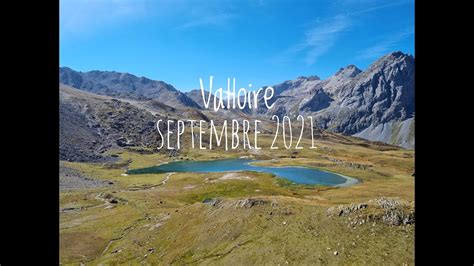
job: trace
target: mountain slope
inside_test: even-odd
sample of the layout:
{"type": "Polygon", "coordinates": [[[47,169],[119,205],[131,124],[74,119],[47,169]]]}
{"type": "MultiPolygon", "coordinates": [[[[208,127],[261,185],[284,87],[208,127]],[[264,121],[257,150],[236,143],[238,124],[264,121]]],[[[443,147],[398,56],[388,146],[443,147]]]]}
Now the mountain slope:
{"type": "Polygon", "coordinates": [[[414,148],[414,132],[415,122],[414,118],[410,118],[399,122],[390,122],[382,124],[375,126],[371,126],[362,131],[358,133],[353,135],[354,136],[375,141],[379,141],[399,146],[405,148],[414,148]]]}
{"type": "MultiPolygon", "coordinates": [[[[201,92],[201,90],[196,89],[185,93],[188,97],[198,104],[201,108],[205,108],[201,92]]],[[[214,96],[212,94],[210,102],[210,107],[214,106],[213,105],[214,96]]],[[[210,93],[207,91],[205,91],[205,98],[208,99],[210,93]]]]}
{"type": "Polygon", "coordinates": [[[86,161],[103,161],[108,158],[103,153],[111,148],[129,146],[140,146],[153,148],[158,146],[160,140],[155,128],[155,123],[160,117],[152,115],[150,112],[124,101],[105,96],[97,95],[81,91],[61,84],[60,87],[60,102],[59,106],[60,116],[60,160],[75,161],[85,162],[86,161]]]}
{"type": "Polygon", "coordinates": [[[156,81],[143,77],[139,77],[126,73],[121,73],[113,71],[100,71],[78,72],[66,67],[59,68],[60,82],[66,85],[82,90],[98,94],[121,98],[137,100],[142,100],[159,99],[161,102],[174,107],[186,107],[201,108],[197,103],[183,93],[174,88],[173,86],[162,81],[156,81]]]}

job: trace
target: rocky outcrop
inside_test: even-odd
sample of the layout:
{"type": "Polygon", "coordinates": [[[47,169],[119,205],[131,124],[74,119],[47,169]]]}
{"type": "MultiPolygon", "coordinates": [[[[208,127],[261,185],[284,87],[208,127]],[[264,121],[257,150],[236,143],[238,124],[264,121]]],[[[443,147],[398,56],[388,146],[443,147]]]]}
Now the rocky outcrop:
{"type": "Polygon", "coordinates": [[[217,198],[214,198],[210,199],[205,199],[204,198],[203,203],[213,207],[217,207],[218,205],[222,203],[222,199],[217,198]]]}
{"type": "Polygon", "coordinates": [[[213,198],[211,199],[204,199],[203,203],[213,207],[230,207],[247,208],[251,208],[255,206],[268,204],[269,202],[266,200],[258,198],[247,198],[234,201],[224,201],[221,199],[217,198],[213,198]]]}
{"type": "Polygon", "coordinates": [[[415,222],[415,215],[413,203],[406,202],[401,200],[382,197],[363,203],[356,204],[342,205],[336,207],[332,207],[327,210],[327,215],[330,217],[342,217],[348,226],[356,226],[368,223],[373,223],[374,225],[378,222],[392,226],[396,226],[412,224],[415,222]]]}
{"type": "Polygon", "coordinates": [[[234,201],[234,206],[238,207],[247,208],[251,208],[254,206],[259,205],[263,205],[268,203],[268,201],[262,199],[256,198],[247,198],[245,199],[239,200],[235,202],[234,201]]]}

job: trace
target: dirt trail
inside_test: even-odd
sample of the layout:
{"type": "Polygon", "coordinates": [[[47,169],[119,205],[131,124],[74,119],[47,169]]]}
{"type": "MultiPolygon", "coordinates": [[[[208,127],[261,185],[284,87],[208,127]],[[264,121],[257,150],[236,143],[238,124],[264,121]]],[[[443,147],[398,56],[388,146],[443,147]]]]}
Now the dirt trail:
{"type": "Polygon", "coordinates": [[[120,192],[125,191],[141,191],[146,190],[153,189],[159,186],[164,186],[169,180],[171,175],[175,174],[175,172],[170,172],[172,173],[168,173],[168,174],[163,181],[158,184],[149,186],[136,187],[126,188],[128,189],[119,190],[120,192]]]}
{"type": "MultiPolygon", "coordinates": [[[[86,210],[90,209],[103,207],[106,208],[111,208],[108,206],[113,206],[113,203],[110,202],[111,199],[106,197],[107,193],[103,192],[99,192],[94,198],[103,202],[102,204],[88,206],[84,206],[73,208],[75,207],[71,207],[60,209],[60,213],[64,213],[69,212],[86,210]]],[[[172,175],[176,172],[172,172],[167,174],[167,175],[163,181],[156,185],[147,186],[141,187],[136,187],[121,189],[116,192],[143,191],[153,189],[159,186],[164,186],[169,180],[171,175],[172,175]]]]}

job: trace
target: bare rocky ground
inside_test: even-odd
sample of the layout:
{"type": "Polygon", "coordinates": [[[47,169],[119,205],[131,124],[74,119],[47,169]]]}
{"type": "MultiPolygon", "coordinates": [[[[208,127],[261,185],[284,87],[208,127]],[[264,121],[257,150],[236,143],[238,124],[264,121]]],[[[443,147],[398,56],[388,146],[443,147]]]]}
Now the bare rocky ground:
{"type": "Polygon", "coordinates": [[[106,151],[114,148],[131,146],[150,147],[157,147],[159,138],[155,128],[155,122],[157,118],[149,112],[132,105],[130,103],[104,96],[91,94],[62,85],[60,87],[60,140],[59,147],[61,160],[77,162],[97,162],[102,163],[114,160],[105,154],[106,151]]]}
{"type": "Polygon", "coordinates": [[[413,202],[407,202],[389,198],[381,197],[364,203],[343,205],[336,207],[330,207],[327,211],[329,217],[338,216],[344,217],[347,225],[352,226],[361,225],[365,223],[374,223],[381,222],[391,226],[409,225],[415,223],[415,215],[413,202]]]}
{"type": "Polygon", "coordinates": [[[59,171],[60,175],[60,179],[59,186],[61,192],[72,190],[82,189],[87,188],[95,188],[104,187],[108,186],[113,185],[113,182],[94,179],[87,176],[80,172],[79,170],[68,167],[60,163],[59,171]]]}

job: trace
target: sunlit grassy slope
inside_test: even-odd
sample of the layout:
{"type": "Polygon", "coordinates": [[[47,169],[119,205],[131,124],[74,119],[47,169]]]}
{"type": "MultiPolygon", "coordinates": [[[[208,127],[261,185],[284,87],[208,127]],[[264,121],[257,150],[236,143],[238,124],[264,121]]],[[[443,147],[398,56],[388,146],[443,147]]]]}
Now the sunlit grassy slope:
{"type": "Polygon", "coordinates": [[[412,204],[414,200],[414,152],[385,145],[379,145],[352,138],[335,135],[318,138],[316,142],[317,149],[309,149],[312,140],[306,138],[302,143],[305,148],[301,150],[285,150],[280,140],[278,150],[269,150],[273,135],[260,135],[259,142],[264,149],[247,151],[242,149],[233,151],[188,149],[181,150],[177,157],[169,157],[167,153],[141,154],[125,150],[109,151],[122,159],[115,165],[62,162],[68,166],[79,170],[87,176],[110,181],[115,184],[106,187],[62,192],[60,196],[60,259],[62,264],[111,264],[116,263],[135,264],[146,263],[166,265],[171,264],[251,265],[320,264],[354,264],[358,265],[413,264],[414,225],[392,226],[379,222],[350,225],[343,217],[327,215],[327,209],[340,204],[360,203],[383,197],[389,197],[412,204]],[[176,159],[187,160],[206,160],[226,158],[237,158],[242,156],[266,160],[260,164],[273,165],[297,165],[315,167],[357,178],[362,182],[354,186],[343,188],[295,185],[266,173],[241,172],[224,179],[224,173],[191,173],[124,175],[126,170],[152,166],[176,159]],[[258,199],[257,204],[250,206],[244,202],[248,199],[258,199]],[[220,198],[213,206],[202,201],[220,198]]]}

